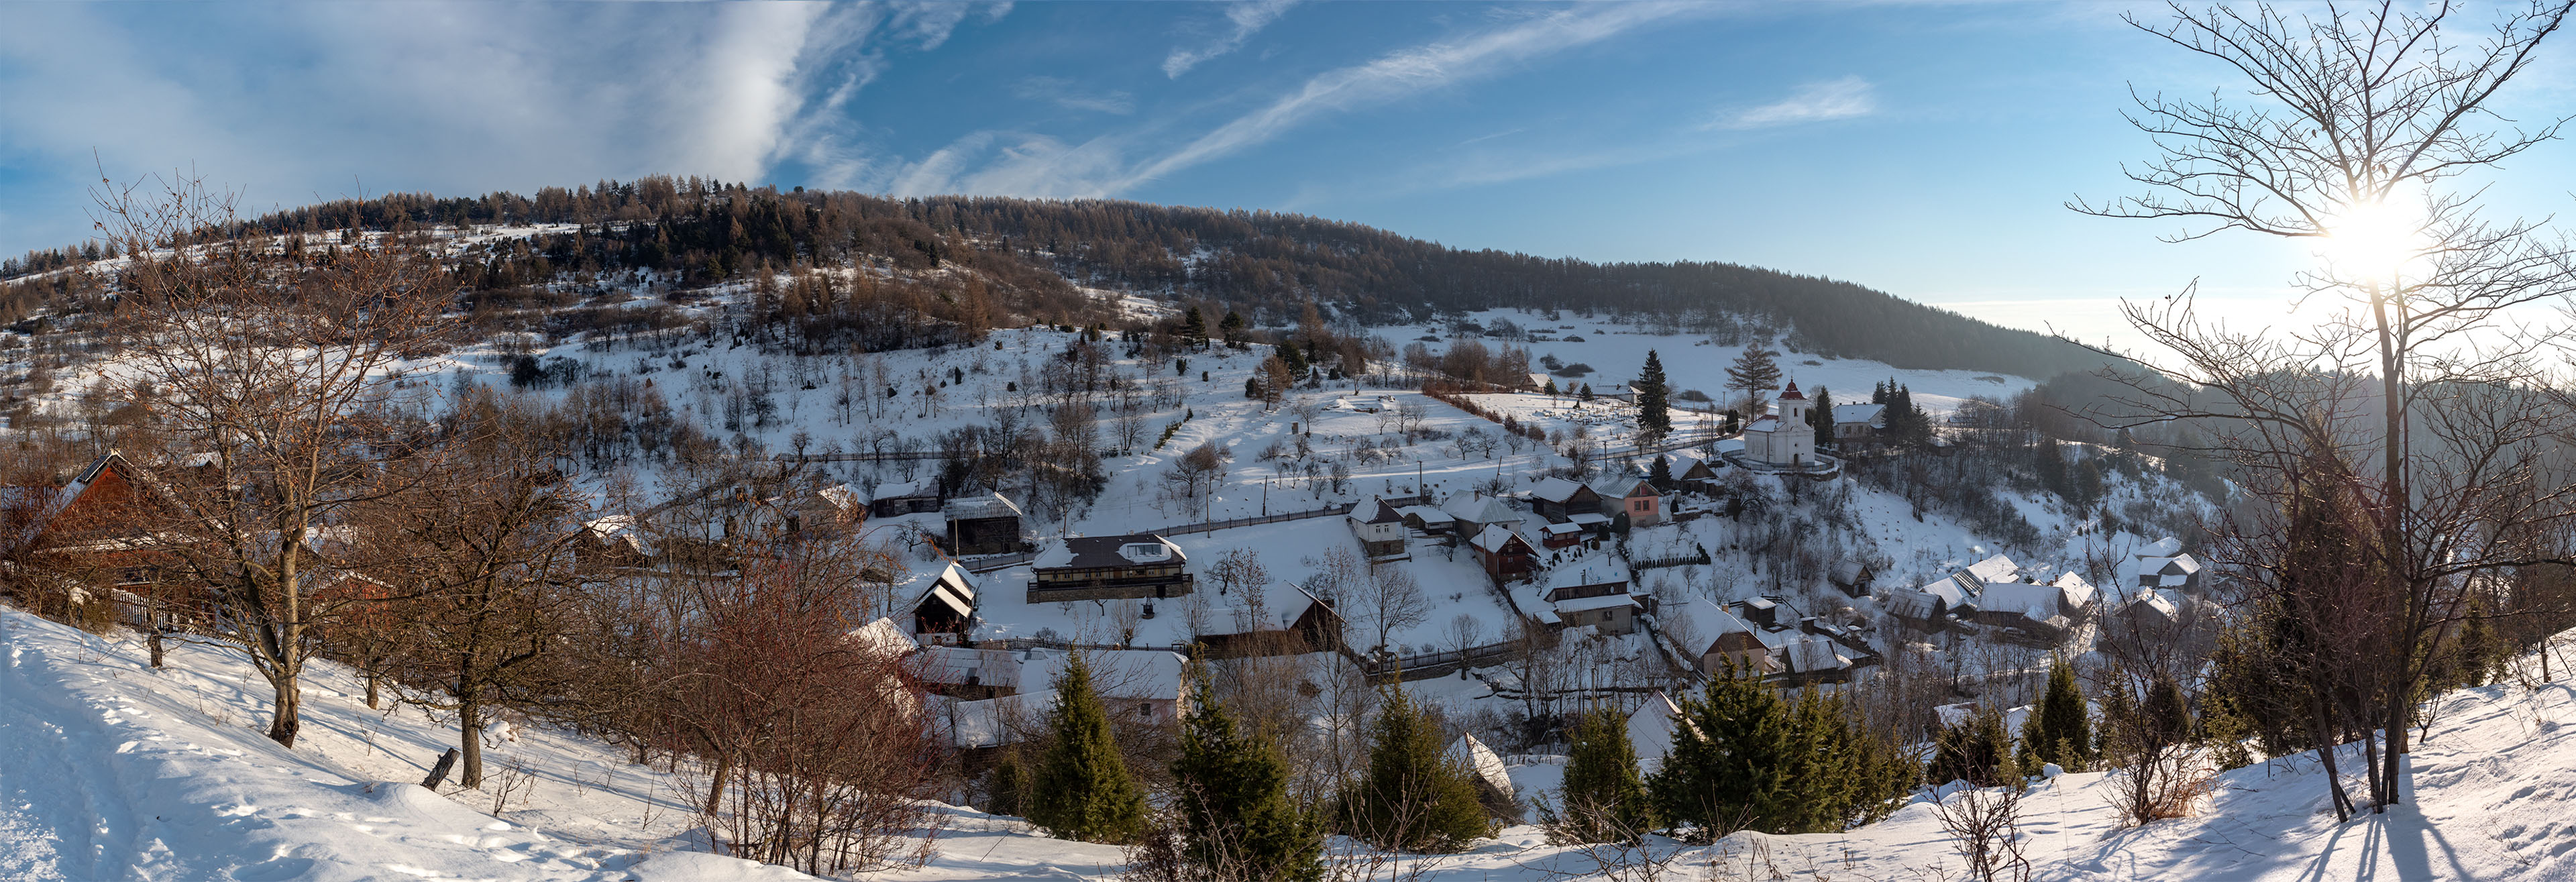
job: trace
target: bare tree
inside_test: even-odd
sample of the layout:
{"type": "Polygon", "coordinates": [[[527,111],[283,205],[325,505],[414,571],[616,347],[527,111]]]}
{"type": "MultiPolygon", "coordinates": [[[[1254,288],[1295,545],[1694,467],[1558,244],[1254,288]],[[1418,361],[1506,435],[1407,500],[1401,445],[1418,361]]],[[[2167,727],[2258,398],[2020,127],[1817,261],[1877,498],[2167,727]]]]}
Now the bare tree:
{"type": "Polygon", "coordinates": [[[2028,791],[2027,783],[2017,777],[2005,786],[1992,788],[1964,786],[1957,792],[1933,803],[1933,813],[1944,829],[1954,838],[1952,845],[1967,864],[1970,876],[1982,882],[2028,882],[2033,869],[2026,857],[2019,824],[2021,803],[2028,791]]]}
{"type": "Polygon", "coordinates": [[[1444,632],[1444,636],[1451,647],[1459,656],[1459,671],[1461,679],[1468,679],[1467,653],[1479,646],[1484,636],[1483,622],[1472,614],[1460,613],[1451,619],[1444,632]]]}
{"type": "Polygon", "coordinates": [[[2459,606],[2451,600],[2478,577],[2539,564],[2576,565],[2562,550],[2538,550],[2509,538],[2576,516],[2576,496],[2544,448],[2571,428],[2563,397],[2547,392],[2535,361],[2568,338],[2565,326],[2525,324],[2517,311],[2576,291],[2569,251],[2532,222],[2489,222],[2477,214],[2476,193],[2444,189],[2453,177],[2497,164],[2555,136],[2561,120],[2530,130],[2497,128],[2489,99],[2530,64],[2576,3],[2549,0],[2504,17],[2483,42],[2464,46],[2445,38],[2451,4],[2421,10],[2389,3],[2293,19],[2272,8],[2175,10],[2171,23],[2132,25],[2246,78],[2256,100],[2237,104],[2140,96],[2131,121],[2154,140],[2160,155],[2126,171],[2146,194],[2070,208],[2097,215],[2184,221],[2183,240],[2233,229],[2327,245],[2332,254],[2297,280],[2311,302],[2341,301],[2343,309],[2317,327],[2282,336],[2244,335],[2198,319],[2189,294],[2124,308],[2131,323],[2177,360],[2125,378],[2134,392],[2108,424],[2139,427],[2180,418],[2211,427],[2211,447],[2237,467],[2276,513],[2317,479],[2345,482],[2370,540],[2348,549],[2375,580],[2366,608],[2387,610],[2351,638],[2384,654],[2365,682],[2346,682],[2369,710],[2354,730],[2374,757],[2370,778],[2373,811],[2398,801],[2410,716],[2459,606]]]}
{"type": "Polygon", "coordinates": [[[1371,568],[1368,578],[1356,584],[1351,609],[1367,619],[1376,634],[1375,649],[1385,649],[1393,631],[1414,628],[1426,621],[1432,609],[1432,604],[1410,572],[1398,565],[1379,565],[1371,568]]]}
{"type": "Polygon", "coordinates": [[[268,737],[292,747],[300,724],[300,678],[312,643],[308,634],[336,605],[365,599],[322,600],[314,594],[315,579],[333,570],[364,570],[366,548],[324,540],[363,508],[387,504],[411,490],[387,463],[414,455],[417,424],[399,413],[397,360],[436,349],[450,325],[454,288],[425,238],[346,231],[323,242],[266,236],[239,221],[228,198],[189,178],[144,185],[109,185],[98,193],[98,229],[133,258],[117,275],[116,327],[128,343],[126,363],[162,394],[155,406],[182,468],[164,470],[154,490],[173,502],[152,532],[167,537],[172,567],[184,580],[208,586],[220,608],[212,635],[242,652],[274,692],[268,737]]]}

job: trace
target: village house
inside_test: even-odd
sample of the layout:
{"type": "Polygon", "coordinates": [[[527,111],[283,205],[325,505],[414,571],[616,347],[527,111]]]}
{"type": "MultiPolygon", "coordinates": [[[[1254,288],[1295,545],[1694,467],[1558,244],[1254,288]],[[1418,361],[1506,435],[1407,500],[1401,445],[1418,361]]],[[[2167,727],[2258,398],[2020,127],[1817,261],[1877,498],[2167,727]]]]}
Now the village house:
{"type": "MultiPolygon", "coordinates": [[[[114,449],[94,459],[63,484],[0,488],[0,529],[6,529],[11,553],[21,562],[39,567],[65,589],[62,599],[80,604],[90,592],[124,592],[128,600],[145,593],[160,601],[193,608],[197,600],[167,595],[176,589],[164,584],[171,531],[156,528],[155,513],[166,510],[140,468],[114,449]]],[[[42,609],[36,598],[20,598],[42,609]]]]}
{"type": "Polygon", "coordinates": [[[2045,647],[2064,645],[2092,618],[2099,592],[2077,574],[2069,571],[2048,585],[2024,582],[1986,584],[1975,601],[1975,620],[1980,624],[2002,628],[2023,643],[2045,647]]]}
{"type": "Polygon", "coordinates": [[[1496,585],[1530,579],[1538,569],[1536,552],[1516,531],[1499,524],[1484,527],[1470,543],[1479,563],[1496,585]]]}
{"type": "Polygon", "coordinates": [[[1346,516],[1347,523],[1362,546],[1364,556],[1374,563],[1409,559],[1408,530],[1405,518],[1391,505],[1379,499],[1355,507],[1346,516]]]}
{"type": "Polygon", "coordinates": [[[1671,454],[1668,465],[1676,489],[1695,493],[1710,494],[1717,492],[1718,477],[1715,469],[1723,462],[1689,452],[1679,452],[1671,454]]]}
{"type": "Polygon", "coordinates": [[[1446,749],[1444,756],[1448,762],[1469,772],[1478,792],[1479,801],[1489,817],[1504,818],[1518,817],[1521,811],[1516,802],[1514,787],[1509,777],[1507,767],[1501,756],[1471,733],[1463,734],[1446,749]]]}
{"type": "Polygon", "coordinates": [[[1651,526],[1663,522],[1661,494],[1650,482],[1641,477],[1621,476],[1593,482],[1592,489],[1600,498],[1600,513],[1615,519],[1624,516],[1631,527],[1651,526]]]}
{"type": "Polygon", "coordinates": [[[1214,607],[1191,612],[1193,632],[1208,658],[1226,658],[1280,656],[1336,651],[1344,645],[1344,620],[1329,602],[1292,583],[1280,582],[1261,592],[1258,608],[1249,602],[1231,607],[1214,607]]]}
{"type": "Polygon", "coordinates": [[[2133,557],[2134,586],[2141,589],[2165,589],[2188,592],[2199,590],[2203,565],[2193,556],[2183,552],[2180,539],[2167,537],[2141,549],[2133,557]]]}
{"type": "Polygon", "coordinates": [[[1579,513],[1593,513],[1602,511],[1602,500],[1600,494],[1587,485],[1560,477],[1550,477],[1539,482],[1529,493],[1532,511],[1553,521],[1562,522],[1579,513]]]}
{"type": "Polygon", "coordinates": [[[903,584],[897,586],[897,597],[912,597],[912,633],[924,643],[962,643],[970,637],[976,621],[978,591],[975,577],[956,562],[942,556],[932,565],[914,565],[903,584]]]}
{"type": "Polygon", "coordinates": [[[1833,437],[1838,447],[1848,448],[1862,445],[1875,438],[1885,427],[1885,404],[1838,404],[1831,410],[1834,423],[1833,437]]]}
{"type": "Polygon", "coordinates": [[[1593,626],[1602,634],[1626,634],[1634,630],[1634,617],[1643,605],[1631,592],[1631,584],[1623,565],[1612,555],[1594,555],[1550,570],[1542,584],[1540,599],[1549,605],[1563,627],[1593,626]]]}
{"type": "MultiPolygon", "coordinates": [[[[1166,650],[1121,649],[1113,650],[1090,649],[1081,654],[1090,671],[1093,688],[1112,718],[1124,718],[1153,725],[1172,725],[1178,722],[1187,690],[1186,659],[1178,653],[1166,650]]],[[[1068,664],[1070,655],[1056,650],[1030,650],[1022,663],[1021,683],[1052,689],[1068,664]]]]}
{"type": "Polygon", "coordinates": [[[1787,638],[1773,638],[1768,629],[1757,627],[1710,600],[1703,598],[1688,603],[1667,605],[1659,616],[1659,630],[1700,673],[1714,675],[1726,671],[1730,665],[1749,672],[1766,675],[1782,671],[1782,665],[1772,656],[1777,644],[1785,645],[1787,638]]]}
{"type": "Polygon", "coordinates": [[[950,554],[962,557],[1016,553],[1023,550],[1027,541],[1023,528],[1023,513],[1015,504],[998,492],[950,499],[943,507],[946,523],[945,547],[950,554]]]}
{"type": "Polygon", "coordinates": [[[1452,526],[1455,535],[1469,537],[1477,536],[1487,527],[1496,525],[1517,526],[1524,518],[1523,513],[1516,509],[1503,497],[1486,495],[1476,490],[1452,495],[1440,508],[1454,519],[1452,526]]]}
{"type": "Polygon", "coordinates": [[[1194,575],[1188,572],[1185,553],[1175,544],[1156,534],[1133,534],[1116,536],[1067,538],[1046,543],[1031,564],[1032,578],[1027,591],[1028,604],[1076,600],[1169,598],[1189,595],[1194,587],[1194,575]]]}
{"type": "Polygon", "coordinates": [[[870,515],[881,518],[920,513],[933,513],[941,510],[941,500],[935,482],[927,480],[883,483],[871,497],[868,506],[870,515]]]}
{"type": "Polygon", "coordinates": [[[1746,459],[1756,464],[1802,468],[1815,461],[1814,430],[1807,422],[1811,404],[1792,380],[1771,402],[1770,411],[1754,419],[1742,432],[1746,459]]]}

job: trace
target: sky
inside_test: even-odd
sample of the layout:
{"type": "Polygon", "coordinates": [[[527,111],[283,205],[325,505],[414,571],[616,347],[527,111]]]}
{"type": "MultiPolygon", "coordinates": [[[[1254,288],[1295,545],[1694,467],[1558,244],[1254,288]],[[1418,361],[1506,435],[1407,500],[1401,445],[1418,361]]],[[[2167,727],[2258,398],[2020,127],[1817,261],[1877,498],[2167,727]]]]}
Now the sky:
{"type": "MultiPolygon", "coordinates": [[[[2256,319],[2278,311],[2291,274],[2314,259],[2312,247],[2240,234],[2166,245],[2172,225],[2081,217],[2065,201],[2136,193],[2120,169],[2151,154],[2121,114],[2132,90],[2196,95],[2238,88],[2227,72],[2122,23],[2160,9],[2116,2],[1391,3],[567,4],[36,4],[0,3],[0,255],[80,241],[97,183],[179,172],[230,188],[253,210],[396,191],[464,195],[664,173],[884,193],[1092,197],[1296,212],[1367,224],[1453,246],[1609,261],[1718,260],[1843,279],[2005,324],[2130,345],[2112,311],[2119,298],[2161,298],[2189,286],[2256,319]]],[[[2526,154],[2485,182],[2496,211],[2534,216],[2564,213],[2576,188],[2576,145],[2559,142],[2526,154]]],[[[2528,122],[2576,114],[2576,61],[2568,37],[2498,101],[2506,115],[2528,122]]]]}

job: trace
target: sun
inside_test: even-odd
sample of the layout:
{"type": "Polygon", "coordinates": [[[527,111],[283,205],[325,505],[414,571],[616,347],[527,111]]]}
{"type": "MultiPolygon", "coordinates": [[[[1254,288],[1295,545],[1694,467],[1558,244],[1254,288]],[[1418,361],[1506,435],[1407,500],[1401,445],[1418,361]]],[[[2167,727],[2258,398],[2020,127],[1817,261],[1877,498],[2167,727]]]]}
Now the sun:
{"type": "Polygon", "coordinates": [[[2402,206],[2385,201],[2351,204],[2326,223],[2323,254],[2338,270],[2370,279],[2386,279],[2397,275],[2427,250],[2421,215],[2402,206]]]}

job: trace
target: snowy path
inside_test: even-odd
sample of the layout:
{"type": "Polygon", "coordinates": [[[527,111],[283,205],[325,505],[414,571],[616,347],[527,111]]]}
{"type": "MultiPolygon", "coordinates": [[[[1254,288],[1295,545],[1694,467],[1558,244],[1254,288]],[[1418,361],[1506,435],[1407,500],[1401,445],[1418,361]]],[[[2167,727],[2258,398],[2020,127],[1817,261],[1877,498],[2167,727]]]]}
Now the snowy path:
{"type": "Polygon", "coordinates": [[[46,654],[28,652],[12,640],[0,676],[0,808],[0,841],[11,845],[0,853],[0,878],[31,880],[76,880],[105,878],[132,864],[133,812],[112,782],[101,780],[113,762],[99,749],[110,739],[99,722],[60,691],[32,684],[28,667],[48,665],[46,654]]]}

